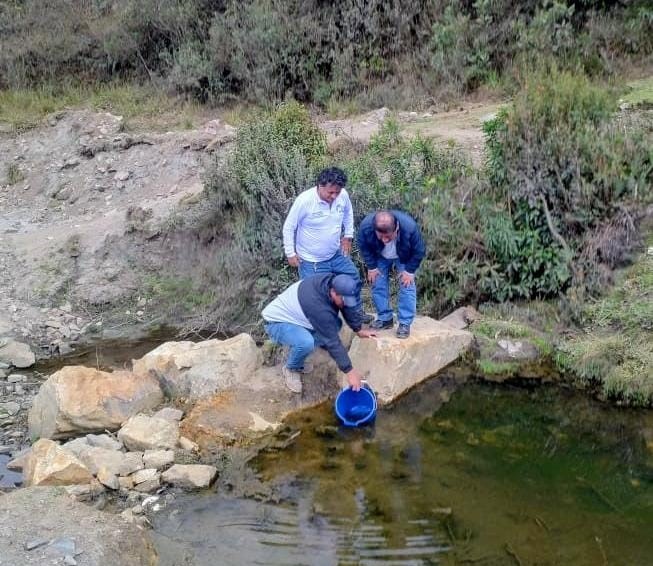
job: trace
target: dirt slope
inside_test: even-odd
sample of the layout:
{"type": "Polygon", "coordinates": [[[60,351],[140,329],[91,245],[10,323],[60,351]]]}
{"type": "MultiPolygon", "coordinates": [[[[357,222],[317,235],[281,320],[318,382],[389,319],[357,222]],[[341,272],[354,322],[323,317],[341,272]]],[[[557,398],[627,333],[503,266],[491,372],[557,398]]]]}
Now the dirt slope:
{"type": "MultiPolygon", "coordinates": [[[[144,298],[139,301],[139,265],[148,261],[148,241],[155,241],[163,226],[182,210],[178,204],[197,199],[202,189],[202,174],[206,161],[227,152],[236,130],[218,120],[211,120],[196,130],[161,133],[126,133],[121,116],[73,110],[51,116],[43,126],[15,135],[0,135],[0,226],[0,334],[31,342],[40,358],[69,352],[71,347],[97,336],[103,321],[103,313],[111,309],[124,308],[131,317],[113,331],[112,336],[130,336],[130,325],[148,321],[148,306],[144,298]]],[[[396,115],[408,133],[418,132],[466,148],[478,164],[482,154],[481,121],[498,110],[496,104],[471,104],[447,113],[400,113],[396,115]]],[[[331,142],[343,136],[367,142],[390,113],[386,108],[353,118],[321,123],[331,142]]]]}

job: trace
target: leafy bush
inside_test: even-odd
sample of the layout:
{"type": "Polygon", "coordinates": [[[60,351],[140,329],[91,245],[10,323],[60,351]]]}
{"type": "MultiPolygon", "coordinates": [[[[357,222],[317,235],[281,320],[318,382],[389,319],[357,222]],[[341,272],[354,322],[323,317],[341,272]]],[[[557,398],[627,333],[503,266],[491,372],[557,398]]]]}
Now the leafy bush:
{"type": "Polygon", "coordinates": [[[556,294],[572,282],[581,295],[585,290],[596,291],[604,281],[601,275],[601,263],[613,268],[625,260],[636,241],[635,219],[639,210],[652,200],[653,156],[650,149],[652,140],[650,128],[635,125],[626,133],[622,120],[615,118],[616,104],[614,98],[603,89],[594,86],[583,76],[553,69],[533,75],[515,98],[512,108],[488,126],[488,177],[493,184],[496,198],[505,202],[511,221],[496,222],[503,217],[487,216],[486,229],[500,227],[496,244],[490,239],[503,271],[526,280],[526,285],[518,295],[525,296],[556,294]],[[510,265],[518,249],[523,250],[524,262],[516,266],[510,265]],[[513,249],[507,248],[506,242],[513,242],[513,249]],[[516,233],[510,236],[510,223],[516,233]]]}

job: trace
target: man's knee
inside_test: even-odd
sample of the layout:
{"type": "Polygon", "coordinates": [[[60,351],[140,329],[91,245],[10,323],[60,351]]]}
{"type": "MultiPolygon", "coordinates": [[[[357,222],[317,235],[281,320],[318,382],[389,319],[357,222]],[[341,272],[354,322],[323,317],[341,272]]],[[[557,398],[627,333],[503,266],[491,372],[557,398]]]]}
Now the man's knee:
{"type": "Polygon", "coordinates": [[[314,350],[315,346],[315,342],[313,337],[307,333],[308,334],[297,339],[293,345],[294,348],[299,352],[305,353],[309,353],[314,350]]]}

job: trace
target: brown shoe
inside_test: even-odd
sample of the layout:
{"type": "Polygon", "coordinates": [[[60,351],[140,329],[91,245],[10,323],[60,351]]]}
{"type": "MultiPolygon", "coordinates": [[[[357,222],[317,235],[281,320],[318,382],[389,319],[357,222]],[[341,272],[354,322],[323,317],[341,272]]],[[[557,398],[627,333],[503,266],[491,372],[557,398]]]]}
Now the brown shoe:
{"type": "Polygon", "coordinates": [[[282,368],[282,374],[284,378],[285,384],[288,389],[294,393],[301,394],[303,389],[301,378],[301,374],[288,368],[284,365],[282,368]]]}

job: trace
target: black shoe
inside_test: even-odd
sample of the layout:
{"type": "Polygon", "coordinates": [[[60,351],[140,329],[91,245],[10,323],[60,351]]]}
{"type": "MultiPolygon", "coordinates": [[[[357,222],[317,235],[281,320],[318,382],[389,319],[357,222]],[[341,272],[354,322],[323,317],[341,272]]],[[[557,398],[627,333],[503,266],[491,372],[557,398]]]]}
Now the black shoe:
{"type": "Polygon", "coordinates": [[[384,321],[377,319],[370,324],[370,328],[378,330],[392,328],[394,324],[393,320],[391,319],[387,321],[384,321]]]}
{"type": "Polygon", "coordinates": [[[409,337],[410,333],[410,325],[401,323],[398,326],[396,333],[397,338],[404,339],[409,337]]]}
{"type": "Polygon", "coordinates": [[[362,315],[362,323],[365,324],[369,324],[373,322],[375,317],[373,315],[366,313],[363,312],[362,315]]]}

